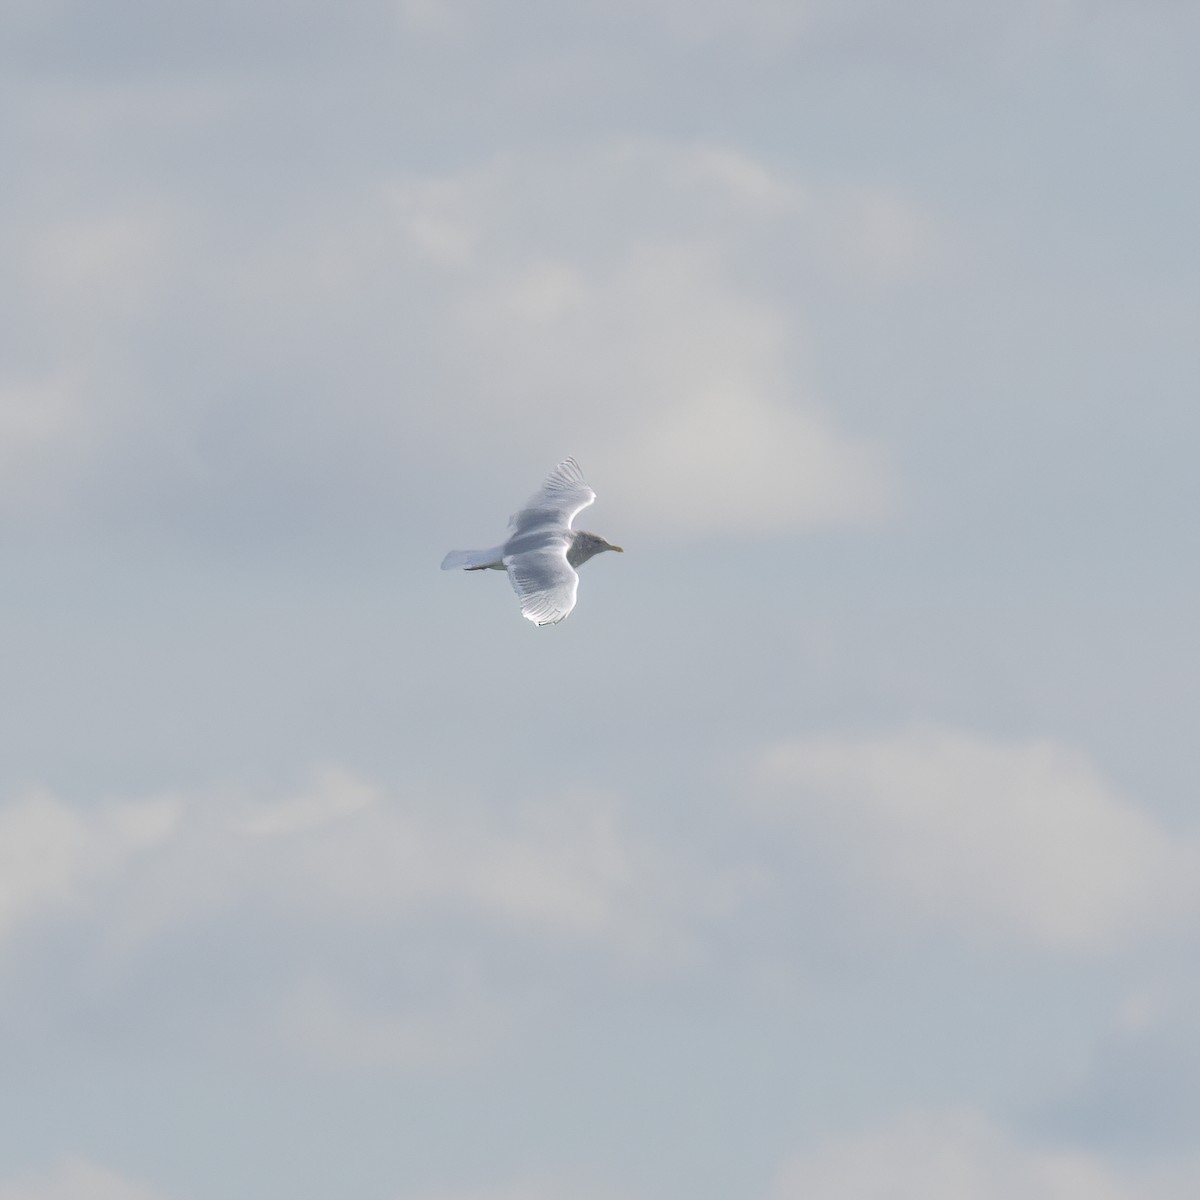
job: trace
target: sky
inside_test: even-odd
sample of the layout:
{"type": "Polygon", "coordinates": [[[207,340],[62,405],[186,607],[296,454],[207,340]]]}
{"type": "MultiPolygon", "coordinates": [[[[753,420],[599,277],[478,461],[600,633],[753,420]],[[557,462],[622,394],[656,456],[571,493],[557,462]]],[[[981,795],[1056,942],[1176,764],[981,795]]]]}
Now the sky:
{"type": "Polygon", "coordinates": [[[1186,1200],[1200,1191],[1200,769],[1196,558],[1200,171],[1194,146],[1200,9],[1185,0],[348,0],[4,1],[0,6],[0,546],[0,1200],[1186,1200]],[[439,572],[446,550],[496,544],[506,519],[569,454],[599,495],[580,523],[626,548],[589,562],[569,621],[533,628],[501,575],[439,572]]]}

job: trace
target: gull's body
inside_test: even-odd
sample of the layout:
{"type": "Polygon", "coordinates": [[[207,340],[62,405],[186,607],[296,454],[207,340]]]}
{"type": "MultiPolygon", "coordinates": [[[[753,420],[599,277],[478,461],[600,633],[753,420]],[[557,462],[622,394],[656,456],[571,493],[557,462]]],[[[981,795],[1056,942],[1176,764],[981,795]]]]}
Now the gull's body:
{"type": "Polygon", "coordinates": [[[564,619],[575,607],[578,582],[577,566],[604,550],[622,550],[599,536],[571,528],[577,514],[595,501],[595,494],[584,480],[580,468],[572,457],[557,465],[541,488],[511,520],[509,537],[503,544],[483,550],[449,552],[441,564],[443,570],[462,568],[466,570],[506,570],[521,603],[523,616],[538,625],[554,624],[564,619]]]}

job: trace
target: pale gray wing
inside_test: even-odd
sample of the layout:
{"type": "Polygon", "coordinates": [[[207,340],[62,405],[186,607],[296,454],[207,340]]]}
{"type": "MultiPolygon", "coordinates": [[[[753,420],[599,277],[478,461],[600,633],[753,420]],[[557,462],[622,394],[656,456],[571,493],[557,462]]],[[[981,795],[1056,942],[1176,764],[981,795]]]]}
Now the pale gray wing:
{"type": "Polygon", "coordinates": [[[569,529],[577,513],[593,503],[596,497],[594,492],[586,483],[577,462],[571,457],[559,464],[549,475],[538,492],[509,521],[515,536],[541,529],[569,529]]]}
{"type": "Polygon", "coordinates": [[[520,600],[523,615],[537,625],[546,625],[560,622],[571,612],[576,603],[578,576],[566,557],[568,542],[563,539],[546,540],[548,544],[505,556],[504,561],[512,585],[520,600]]]}

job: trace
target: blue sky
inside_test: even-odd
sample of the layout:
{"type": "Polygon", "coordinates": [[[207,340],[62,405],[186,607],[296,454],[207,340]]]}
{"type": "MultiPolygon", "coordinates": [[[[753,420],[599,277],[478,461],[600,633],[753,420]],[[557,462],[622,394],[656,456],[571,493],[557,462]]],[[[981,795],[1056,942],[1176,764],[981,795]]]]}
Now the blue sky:
{"type": "Polygon", "coordinates": [[[0,625],[0,1200],[727,1200],[1184,1200],[1200,1185],[1197,752],[1196,233],[1194,6],[1168,0],[825,0],[327,3],[42,5],[5,3],[0,228],[0,529],[7,567],[0,625]],[[501,576],[440,573],[446,549],[495,543],[509,514],[570,453],[599,495],[584,524],[627,548],[589,564],[569,622],[533,629],[501,576]]]}

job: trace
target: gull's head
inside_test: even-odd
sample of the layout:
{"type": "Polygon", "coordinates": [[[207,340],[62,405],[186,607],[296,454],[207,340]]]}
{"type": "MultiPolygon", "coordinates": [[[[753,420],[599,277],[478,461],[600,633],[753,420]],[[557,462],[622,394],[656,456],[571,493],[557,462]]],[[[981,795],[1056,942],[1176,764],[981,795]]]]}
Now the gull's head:
{"type": "Polygon", "coordinates": [[[576,531],[573,541],[568,553],[568,559],[571,564],[576,567],[595,555],[605,551],[623,552],[623,548],[609,542],[600,536],[584,531],[576,531]]]}

